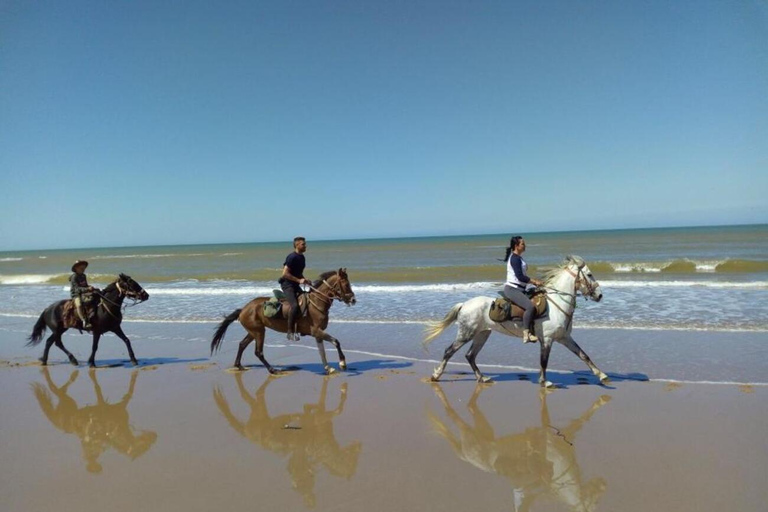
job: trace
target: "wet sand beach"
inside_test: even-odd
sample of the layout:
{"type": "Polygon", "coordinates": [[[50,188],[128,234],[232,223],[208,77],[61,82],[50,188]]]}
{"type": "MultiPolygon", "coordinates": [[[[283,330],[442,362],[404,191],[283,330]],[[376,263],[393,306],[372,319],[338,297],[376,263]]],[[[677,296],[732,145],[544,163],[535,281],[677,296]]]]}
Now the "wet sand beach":
{"type": "MultiPolygon", "coordinates": [[[[738,384],[706,384],[707,378],[703,354],[689,354],[699,367],[687,373],[693,380],[661,378],[687,374],[674,368],[685,361],[684,341],[670,348],[670,366],[661,371],[630,355],[611,355],[598,338],[588,346],[594,360],[616,378],[609,387],[599,386],[572,355],[556,350],[551,378],[561,388],[544,393],[535,382],[536,350],[519,351],[513,340],[494,339],[499,351],[508,344],[510,367],[483,368],[497,383],[477,386],[465,365],[451,365],[439,385],[426,382],[433,365],[416,357],[387,357],[387,340],[413,335],[419,326],[387,325],[338,325],[351,369],[333,376],[323,376],[313,341],[287,346],[272,334],[265,354],[273,365],[288,369],[281,377],[269,377],[248,349],[249,371],[229,373],[235,343],[225,343],[222,353],[209,359],[207,340],[213,324],[126,324],[141,366],[129,368],[123,344],[111,335],[102,341],[96,370],[71,366],[54,347],[47,369],[34,364],[41,348],[23,348],[26,324],[18,318],[0,320],[0,484],[3,511],[201,510],[249,508],[259,510],[533,510],[594,511],[673,510],[677,511],[764,510],[766,501],[768,389],[763,367],[750,361],[766,356],[758,341],[736,337],[731,346],[717,355],[738,384]]],[[[85,336],[67,335],[64,344],[84,362],[91,344],[85,336]]],[[[436,342],[427,358],[437,358],[451,335],[436,342]]],[[[648,338],[648,350],[657,349],[669,337],[648,338]]],[[[618,331],[602,333],[605,339],[627,337],[618,331]]],[[[337,367],[334,350],[328,350],[330,362],[337,367]]]]}

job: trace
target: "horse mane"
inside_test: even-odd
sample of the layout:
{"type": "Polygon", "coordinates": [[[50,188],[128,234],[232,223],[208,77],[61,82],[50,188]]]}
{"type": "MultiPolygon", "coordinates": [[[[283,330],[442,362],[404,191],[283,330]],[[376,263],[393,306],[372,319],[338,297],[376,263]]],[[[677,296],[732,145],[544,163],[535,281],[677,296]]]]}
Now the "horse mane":
{"type": "Polygon", "coordinates": [[[328,271],[319,275],[317,279],[311,284],[315,288],[319,288],[319,287],[323,282],[325,280],[333,276],[338,274],[338,271],[328,271]]]}
{"type": "Polygon", "coordinates": [[[556,279],[560,275],[562,271],[566,269],[569,264],[574,263],[578,265],[583,265],[584,261],[581,257],[573,255],[567,255],[564,259],[558,266],[545,269],[543,276],[543,280],[546,285],[550,285],[552,281],[556,279]]]}

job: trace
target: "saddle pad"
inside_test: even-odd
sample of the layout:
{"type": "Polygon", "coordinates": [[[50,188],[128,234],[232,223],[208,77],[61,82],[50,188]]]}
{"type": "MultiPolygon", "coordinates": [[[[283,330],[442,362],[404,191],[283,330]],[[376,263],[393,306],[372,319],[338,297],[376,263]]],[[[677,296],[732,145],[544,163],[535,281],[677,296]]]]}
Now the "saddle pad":
{"type": "MultiPolygon", "coordinates": [[[[498,298],[491,304],[491,308],[489,312],[490,319],[496,322],[501,322],[509,320],[519,320],[523,318],[524,310],[505,298],[498,298]]],[[[548,305],[547,298],[545,293],[537,293],[531,299],[534,305],[535,311],[534,318],[540,318],[546,314],[548,305]]]]}

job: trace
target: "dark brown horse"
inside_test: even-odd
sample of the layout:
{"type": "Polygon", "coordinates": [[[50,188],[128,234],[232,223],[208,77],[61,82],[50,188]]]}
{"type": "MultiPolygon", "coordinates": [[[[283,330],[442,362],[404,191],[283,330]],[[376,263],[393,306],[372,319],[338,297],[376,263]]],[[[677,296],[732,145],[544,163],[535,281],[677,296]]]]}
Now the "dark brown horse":
{"type": "MultiPolygon", "coordinates": [[[[122,321],[122,305],[125,298],[130,298],[136,301],[146,301],[149,297],[148,293],[135,281],[131,277],[121,273],[117,279],[98,293],[99,300],[93,322],[92,333],[93,337],[92,350],[89,360],[89,365],[95,368],[95,356],[101,335],[107,332],[113,332],[126,344],[131,363],[138,365],[129,339],[122,330],[120,325],[122,321]]],[[[54,344],[66,354],[73,365],[78,366],[78,361],[64,346],[62,342],[62,334],[73,326],[64,317],[64,305],[71,301],[63,300],[54,303],[44,310],[36,323],[28,340],[27,346],[35,346],[41,341],[47,327],[53,332],[46,342],[44,352],[40,360],[44,366],[47,362],[50,348],[54,344]]]]}
{"type": "MultiPolygon", "coordinates": [[[[356,301],[346,270],[342,268],[337,271],[323,273],[313,284],[307,296],[308,300],[307,314],[299,318],[297,325],[299,333],[303,336],[309,335],[315,337],[325,371],[328,374],[335,372],[328,364],[323,343],[325,341],[332,343],[338,352],[340,369],[346,369],[346,361],[338,339],[325,332],[329,319],[329,312],[334,300],[339,300],[348,305],[353,305],[356,301]]],[[[248,333],[240,342],[234,366],[240,370],[244,370],[241,361],[242,354],[252,340],[256,340],[255,354],[271,374],[278,373],[266,360],[263,352],[266,328],[283,333],[287,332],[287,321],[284,315],[273,318],[265,317],[263,305],[270,297],[259,297],[249,302],[244,308],[235,310],[220,323],[211,342],[211,355],[219,349],[230,324],[238,319],[248,333]]]]}

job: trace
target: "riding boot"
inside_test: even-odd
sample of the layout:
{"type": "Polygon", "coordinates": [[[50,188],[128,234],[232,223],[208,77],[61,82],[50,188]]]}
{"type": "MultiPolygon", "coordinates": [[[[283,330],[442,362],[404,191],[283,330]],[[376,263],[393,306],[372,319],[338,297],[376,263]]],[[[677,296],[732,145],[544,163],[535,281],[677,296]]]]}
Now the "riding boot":
{"type": "Polygon", "coordinates": [[[287,333],[286,338],[290,341],[296,341],[297,337],[296,333],[296,324],[297,308],[291,308],[288,315],[287,324],[287,333]]]}
{"type": "Polygon", "coordinates": [[[76,310],[77,314],[82,323],[83,327],[82,328],[87,330],[91,328],[91,323],[90,325],[89,319],[87,319],[82,309],[82,305],[81,305],[76,308],[76,310]]]}
{"type": "Polygon", "coordinates": [[[534,343],[539,341],[538,337],[534,335],[536,334],[531,333],[529,329],[525,329],[523,332],[523,342],[526,343],[534,343]]]}

